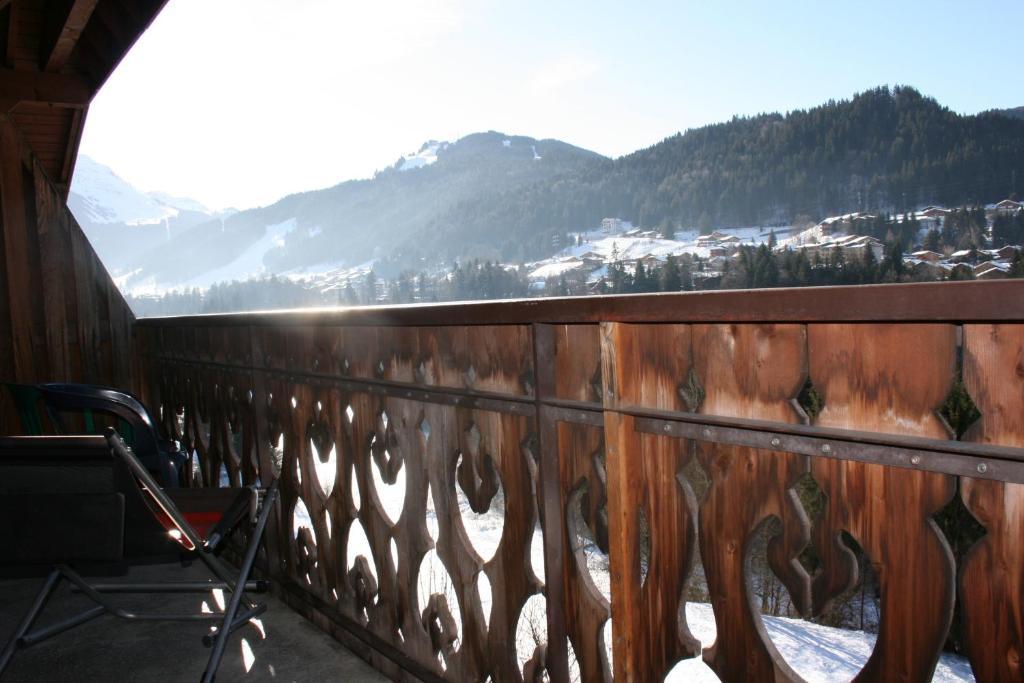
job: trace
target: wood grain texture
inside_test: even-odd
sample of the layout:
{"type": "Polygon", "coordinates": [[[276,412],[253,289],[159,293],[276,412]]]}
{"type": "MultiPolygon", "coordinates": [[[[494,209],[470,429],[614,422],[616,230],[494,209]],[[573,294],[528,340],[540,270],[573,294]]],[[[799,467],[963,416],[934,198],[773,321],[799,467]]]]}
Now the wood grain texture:
{"type": "MultiPolygon", "coordinates": [[[[1024,681],[1024,485],[961,477],[961,493],[964,504],[986,529],[986,535],[969,550],[961,568],[960,593],[964,615],[966,643],[974,674],[978,681],[1024,681]]],[[[964,329],[963,374],[965,386],[981,413],[981,418],[964,436],[964,440],[1021,447],[1024,443],[1024,325],[966,325],[964,329]]]]}
{"type": "Polygon", "coordinates": [[[34,197],[26,195],[23,179],[24,169],[21,159],[20,142],[13,127],[5,122],[0,127],[0,198],[2,202],[2,220],[5,260],[4,269],[7,283],[12,355],[15,375],[10,380],[27,383],[46,373],[44,368],[37,368],[34,348],[35,324],[32,307],[34,302],[28,293],[36,290],[32,287],[30,267],[31,262],[29,232],[37,227],[28,223],[27,208],[29,202],[34,202],[34,197]]]}
{"type": "MultiPolygon", "coordinates": [[[[700,509],[700,550],[718,628],[716,643],[704,650],[704,661],[724,680],[794,680],[799,678],[779,654],[766,633],[760,615],[754,610],[750,584],[745,572],[749,543],[761,525],[773,517],[781,521],[783,531],[768,542],[768,562],[788,590],[793,604],[801,611],[807,606],[810,580],[797,558],[809,539],[809,524],[793,488],[807,469],[807,458],[797,455],[698,441],[697,457],[712,481],[700,509]]],[[[803,416],[793,403],[806,377],[805,330],[800,325],[696,325],[692,327],[693,368],[705,394],[698,410],[703,414],[791,422],[799,422],[803,416]]]]}
{"type": "MultiPolygon", "coordinates": [[[[842,543],[840,531],[848,532],[866,552],[878,576],[881,592],[881,620],[875,649],[856,680],[930,680],[950,624],[954,595],[954,564],[950,548],[932,518],[954,496],[954,478],[946,475],[815,457],[811,473],[829,500],[816,529],[815,545],[824,567],[813,583],[813,607],[816,614],[828,608],[831,599],[857,583],[857,565],[851,550],[842,543]]],[[[816,425],[949,439],[949,431],[937,413],[954,381],[956,354],[955,328],[948,325],[812,325],[808,327],[810,377],[824,404],[816,425]]]]}
{"type": "Polygon", "coordinates": [[[604,636],[604,625],[611,615],[611,605],[596,586],[588,568],[582,543],[593,543],[607,554],[608,548],[607,474],[605,466],[604,431],[598,427],[560,422],[557,428],[560,489],[563,493],[564,522],[562,526],[563,547],[568,550],[561,577],[565,588],[563,604],[557,607],[566,615],[566,630],[576,656],[581,678],[587,681],[611,681],[611,674],[604,636]]]}
{"type": "Polygon", "coordinates": [[[694,494],[680,473],[690,457],[688,442],[636,432],[634,418],[615,410],[630,405],[676,409],[685,403],[678,388],[686,381],[691,360],[690,331],[686,326],[654,326],[608,323],[602,325],[602,373],[604,380],[607,487],[613,627],[614,677],[623,680],[660,680],[678,660],[699,655],[700,643],[690,634],[685,617],[683,590],[692,570],[696,546],[697,509],[694,494]]]}
{"type": "Polygon", "coordinates": [[[690,328],[684,325],[648,325],[608,323],[602,325],[603,343],[603,371],[606,377],[605,407],[637,406],[682,411],[696,411],[700,398],[692,392],[693,378],[690,372],[692,359],[690,328]]]}
{"type": "Polygon", "coordinates": [[[597,403],[602,401],[601,355],[600,330],[598,325],[554,325],[554,398],[597,403]]]}
{"type": "MultiPolygon", "coordinates": [[[[0,363],[0,380],[33,383],[51,381],[91,383],[132,389],[135,385],[132,363],[135,352],[133,337],[134,317],[38,160],[8,118],[0,115],[0,142],[3,152],[0,161],[0,240],[3,244],[0,276],[3,280],[0,333],[4,361],[0,363]]],[[[3,419],[4,424],[13,425],[14,421],[3,419]]]]}
{"type": "Polygon", "coordinates": [[[684,441],[636,432],[633,417],[610,411],[605,413],[605,425],[608,477],[609,533],[613,629],[613,654],[615,679],[626,681],[660,681],[677,661],[699,655],[701,645],[692,635],[686,622],[683,588],[692,571],[696,537],[696,502],[692,491],[679,474],[689,457],[684,441]],[[646,554],[646,576],[643,571],[641,554],[646,554]]]}

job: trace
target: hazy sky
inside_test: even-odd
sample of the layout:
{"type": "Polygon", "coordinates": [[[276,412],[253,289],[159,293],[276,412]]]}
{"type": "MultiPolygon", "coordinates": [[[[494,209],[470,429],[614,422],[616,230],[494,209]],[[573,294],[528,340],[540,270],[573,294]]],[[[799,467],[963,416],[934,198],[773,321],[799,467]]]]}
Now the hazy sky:
{"type": "Polygon", "coordinates": [[[370,175],[432,138],[449,140],[482,130],[558,138],[614,157],[647,146],[678,131],[742,114],[807,107],[881,84],[910,84],[960,113],[1022,105],[1020,27],[1024,25],[1024,3],[1019,0],[957,2],[892,0],[628,2],[535,0],[438,0],[434,2],[367,0],[171,0],[97,96],[90,109],[81,150],[144,190],[160,190],[197,199],[215,208],[266,205],[284,195],[370,175]]]}

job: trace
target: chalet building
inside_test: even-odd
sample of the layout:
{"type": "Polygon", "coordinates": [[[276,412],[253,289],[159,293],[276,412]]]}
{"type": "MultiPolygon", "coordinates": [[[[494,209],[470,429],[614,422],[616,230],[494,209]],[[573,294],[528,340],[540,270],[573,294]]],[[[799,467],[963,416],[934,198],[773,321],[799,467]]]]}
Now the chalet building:
{"type": "Polygon", "coordinates": [[[942,262],[935,262],[908,257],[904,259],[904,264],[912,270],[915,275],[922,277],[922,279],[940,279],[947,275],[950,271],[946,268],[942,262]]]}
{"type": "Polygon", "coordinates": [[[975,278],[980,280],[997,279],[1007,278],[1010,266],[1008,264],[989,261],[975,266],[973,270],[975,278]]]}
{"type": "Polygon", "coordinates": [[[1017,255],[1021,253],[1022,247],[1018,245],[1008,245],[994,251],[994,255],[997,259],[1007,261],[1012,261],[1017,255]]]}
{"type": "Polygon", "coordinates": [[[717,230],[709,234],[701,235],[696,238],[696,245],[705,247],[721,243],[725,240],[733,236],[724,232],[717,230]]]}
{"type": "Polygon", "coordinates": [[[915,259],[932,263],[937,263],[945,259],[944,258],[943,254],[928,250],[923,250],[921,251],[914,252],[910,255],[915,259]]]}
{"type": "Polygon", "coordinates": [[[608,234],[619,234],[623,232],[631,226],[630,222],[617,218],[604,218],[601,222],[601,232],[608,234]]]}
{"type": "Polygon", "coordinates": [[[918,214],[919,218],[933,219],[942,219],[951,214],[951,210],[941,207],[930,206],[921,210],[918,214]]]}
{"type": "Polygon", "coordinates": [[[838,232],[855,233],[857,229],[857,223],[866,220],[875,219],[874,215],[863,212],[853,212],[853,213],[830,217],[823,220],[816,226],[824,237],[838,232]]]}
{"type": "Polygon", "coordinates": [[[975,263],[984,255],[979,250],[974,249],[957,250],[950,255],[948,260],[954,263],[975,263]]]}
{"type": "Polygon", "coordinates": [[[1005,199],[993,205],[991,213],[996,214],[1014,214],[1021,210],[1024,205],[1018,201],[1010,199],[1005,199]]]}

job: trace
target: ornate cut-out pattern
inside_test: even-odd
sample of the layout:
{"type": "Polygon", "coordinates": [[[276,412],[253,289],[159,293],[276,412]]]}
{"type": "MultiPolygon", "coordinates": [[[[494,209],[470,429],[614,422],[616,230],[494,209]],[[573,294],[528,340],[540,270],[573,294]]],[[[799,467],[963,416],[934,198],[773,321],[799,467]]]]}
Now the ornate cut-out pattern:
{"type": "Polygon", "coordinates": [[[869,569],[880,596],[877,644],[859,679],[927,680],[948,632],[954,585],[954,561],[933,520],[938,512],[976,518],[985,528],[959,567],[964,639],[978,680],[1019,680],[1024,628],[1024,511],[1022,485],[990,480],[992,470],[959,480],[963,500],[955,499],[954,478],[916,460],[898,467],[737,445],[714,432],[749,419],[779,423],[783,441],[802,431],[795,424],[947,439],[956,407],[982,415],[962,438],[988,444],[1023,446],[1024,325],[965,325],[962,385],[954,385],[957,335],[949,325],[641,324],[338,326],[328,321],[263,324],[140,325],[147,399],[167,436],[182,442],[196,464],[184,472],[186,485],[246,484],[280,477],[281,497],[260,563],[313,621],[345,620],[349,629],[365,628],[383,649],[370,660],[397,678],[396,660],[451,681],[553,681],[658,680],[675,667],[700,666],[701,645],[688,629],[686,599],[712,603],[718,638],[702,654],[723,681],[798,679],[768,637],[759,614],[752,576],[777,590],[781,580],[786,609],[819,616],[869,569]]]}
{"type": "MultiPolygon", "coordinates": [[[[857,679],[872,680],[889,677],[906,680],[930,680],[952,617],[954,565],[950,549],[932,518],[954,495],[954,479],[947,475],[824,458],[814,458],[811,472],[829,500],[816,531],[816,547],[824,566],[813,582],[813,608],[816,614],[827,608],[831,599],[856,584],[858,577],[854,552],[842,542],[841,530],[853,536],[875,566],[881,587],[881,619],[876,647],[857,679]]],[[[954,380],[956,352],[955,329],[947,325],[811,325],[808,330],[811,378],[824,403],[815,425],[945,439],[951,436],[938,411],[954,380]]]]}

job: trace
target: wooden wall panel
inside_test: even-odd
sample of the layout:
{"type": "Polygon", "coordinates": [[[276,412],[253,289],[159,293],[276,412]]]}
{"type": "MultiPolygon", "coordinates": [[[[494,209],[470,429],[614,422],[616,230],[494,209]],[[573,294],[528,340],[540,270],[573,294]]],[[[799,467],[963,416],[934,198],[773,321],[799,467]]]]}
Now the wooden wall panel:
{"type": "MultiPolygon", "coordinates": [[[[966,554],[961,571],[960,588],[968,652],[976,678],[980,681],[1024,680],[1024,485],[969,478],[961,478],[961,494],[965,505],[986,529],[986,535],[966,554]]],[[[965,440],[1019,447],[1024,446],[1024,325],[965,325],[964,331],[963,374],[965,386],[981,413],[981,418],[965,436],[965,440]]]]}
{"type": "MultiPolygon", "coordinates": [[[[700,441],[696,453],[711,482],[700,509],[700,549],[718,629],[717,640],[704,653],[704,660],[724,680],[795,680],[799,678],[774,647],[755,608],[745,570],[751,538],[773,517],[781,521],[782,532],[768,542],[768,558],[771,568],[787,588],[793,604],[802,612],[808,603],[809,578],[797,558],[810,538],[808,520],[793,491],[798,479],[808,470],[807,458],[799,455],[700,441]]],[[[797,325],[693,325],[692,332],[693,365],[700,413],[726,417],[753,418],[789,423],[801,422],[802,416],[793,402],[806,378],[805,327],[797,325]]]]}
{"type": "MultiPolygon", "coordinates": [[[[50,381],[84,382],[114,386],[131,390],[139,388],[133,366],[134,348],[133,333],[134,317],[67,208],[59,191],[54,187],[38,159],[9,120],[0,115],[0,238],[2,242],[0,324],[0,382],[35,383],[50,381]]],[[[6,431],[17,431],[18,425],[9,414],[0,421],[6,431]]]]}
{"type": "Polygon", "coordinates": [[[601,351],[600,330],[598,325],[553,325],[554,379],[554,398],[597,403],[602,403],[601,351]]]}
{"type": "Polygon", "coordinates": [[[611,674],[606,647],[612,645],[604,640],[604,625],[611,615],[611,605],[593,582],[582,545],[585,536],[593,536],[593,542],[607,554],[608,550],[607,476],[605,464],[604,431],[599,427],[562,422],[557,425],[557,444],[563,516],[562,543],[567,552],[563,564],[562,580],[565,587],[563,604],[559,607],[566,615],[566,630],[576,656],[582,681],[610,681],[611,674]],[[586,524],[586,529],[577,528],[586,524]]]}
{"type": "Polygon", "coordinates": [[[683,589],[692,569],[696,544],[696,503],[693,493],[679,475],[690,456],[684,440],[639,433],[635,428],[635,418],[615,412],[605,412],[605,429],[607,444],[610,559],[613,629],[614,678],[623,681],[654,681],[662,679],[678,660],[698,656],[701,646],[689,631],[683,606],[683,589]],[[647,568],[644,575],[642,555],[646,555],[647,568]]]}
{"type": "MultiPolygon", "coordinates": [[[[877,572],[881,591],[881,619],[876,647],[857,680],[930,680],[951,621],[954,596],[954,564],[951,549],[932,518],[951,500],[955,489],[954,477],[942,474],[818,457],[812,461],[812,474],[829,500],[816,530],[815,544],[824,567],[813,583],[813,607],[816,614],[826,610],[831,599],[856,584],[858,577],[854,555],[841,539],[840,531],[847,531],[865,551],[877,572]]],[[[810,377],[824,404],[815,425],[944,439],[951,437],[937,411],[953,386],[956,358],[956,334],[952,325],[837,325],[808,325],[810,377]]]]}

